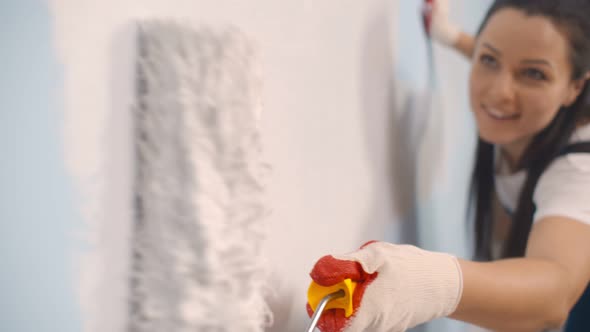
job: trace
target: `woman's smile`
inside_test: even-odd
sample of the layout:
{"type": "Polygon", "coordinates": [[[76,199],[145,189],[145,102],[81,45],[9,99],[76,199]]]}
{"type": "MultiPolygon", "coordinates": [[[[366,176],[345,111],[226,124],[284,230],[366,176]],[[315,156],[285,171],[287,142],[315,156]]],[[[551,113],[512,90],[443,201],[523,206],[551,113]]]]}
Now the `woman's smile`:
{"type": "Polygon", "coordinates": [[[481,111],[483,111],[487,116],[493,120],[504,122],[507,122],[516,120],[520,119],[520,113],[516,112],[508,112],[501,110],[497,108],[489,107],[483,104],[481,106],[481,111]]]}

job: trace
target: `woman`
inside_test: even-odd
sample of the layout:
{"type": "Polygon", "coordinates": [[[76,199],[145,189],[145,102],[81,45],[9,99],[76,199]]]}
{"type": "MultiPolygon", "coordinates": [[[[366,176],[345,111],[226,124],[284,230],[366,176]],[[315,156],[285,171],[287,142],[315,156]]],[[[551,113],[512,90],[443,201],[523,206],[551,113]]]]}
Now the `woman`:
{"type": "Polygon", "coordinates": [[[582,325],[590,312],[582,313],[587,300],[582,296],[590,281],[590,142],[590,89],[587,84],[590,74],[590,2],[571,0],[498,0],[492,5],[475,39],[461,32],[448,22],[446,3],[439,0],[433,10],[429,30],[433,38],[457,49],[471,59],[470,90],[471,108],[477,123],[479,138],[474,174],[476,261],[462,260],[447,254],[425,251],[412,246],[370,242],[357,251],[343,255],[322,257],[314,267],[310,276],[320,285],[329,286],[349,277],[358,283],[353,300],[356,314],[346,319],[342,310],[328,310],[319,325],[322,332],[343,331],[401,331],[436,318],[447,316],[498,331],[541,331],[563,327],[567,323],[566,331],[590,331],[582,325]]]}

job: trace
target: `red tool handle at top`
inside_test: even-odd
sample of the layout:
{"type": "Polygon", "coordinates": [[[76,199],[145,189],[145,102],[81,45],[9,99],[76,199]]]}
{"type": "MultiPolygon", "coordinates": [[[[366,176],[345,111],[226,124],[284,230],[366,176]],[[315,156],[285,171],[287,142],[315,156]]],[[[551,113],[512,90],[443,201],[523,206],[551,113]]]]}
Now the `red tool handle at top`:
{"type": "Polygon", "coordinates": [[[434,3],[435,0],[424,0],[424,4],[422,10],[423,21],[425,32],[426,30],[427,35],[430,35],[430,31],[432,19],[432,11],[434,3]]]}

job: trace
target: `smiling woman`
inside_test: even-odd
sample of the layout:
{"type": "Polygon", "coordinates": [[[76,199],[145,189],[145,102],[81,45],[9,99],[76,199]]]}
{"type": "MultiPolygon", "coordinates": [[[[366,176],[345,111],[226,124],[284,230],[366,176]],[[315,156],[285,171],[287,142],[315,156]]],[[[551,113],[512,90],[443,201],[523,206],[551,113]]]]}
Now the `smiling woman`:
{"type": "Polygon", "coordinates": [[[496,1],[489,12],[475,40],[464,34],[462,52],[471,55],[473,67],[470,80],[472,109],[475,115],[480,137],[473,183],[476,196],[476,256],[484,260],[515,257],[535,258],[559,264],[565,271],[558,297],[549,296],[544,300],[555,307],[562,306],[562,317],[569,317],[566,331],[588,331],[590,321],[581,314],[590,303],[590,294],[580,297],[589,281],[588,255],[577,246],[588,241],[588,209],[590,169],[590,154],[572,154],[578,152],[590,152],[590,128],[587,124],[590,117],[590,107],[587,103],[590,51],[589,26],[586,17],[590,10],[588,4],[577,1],[496,1]]]}
{"type": "MultiPolygon", "coordinates": [[[[491,186],[485,184],[483,178],[487,171],[491,177],[493,170],[484,167],[493,152],[493,143],[496,148],[496,172],[502,172],[502,163],[507,164],[505,173],[516,173],[525,169],[534,169],[537,176],[529,176],[530,182],[535,183],[551,162],[561,154],[570,142],[587,140],[588,129],[584,126],[590,118],[590,108],[586,103],[588,72],[590,68],[590,41],[587,36],[590,30],[583,10],[577,6],[578,2],[539,1],[532,4],[525,1],[497,1],[488,14],[476,42],[472,43],[471,105],[477,121],[480,137],[475,183],[479,188],[478,196],[486,196],[481,190],[492,191],[491,186]],[[514,29],[506,28],[509,23],[514,29]]],[[[478,253],[480,257],[491,256],[484,239],[480,236],[478,240],[478,253]]],[[[505,256],[516,256],[524,253],[525,242],[521,238],[520,250],[513,249],[505,256]]],[[[576,156],[577,164],[587,162],[587,156],[576,156]]],[[[563,158],[556,161],[556,166],[563,163],[563,158]]],[[[543,174],[544,179],[550,177],[551,172],[543,174]]],[[[482,228],[478,234],[485,234],[482,228]]]]}
{"type": "Polygon", "coordinates": [[[501,145],[502,151],[511,163],[514,169],[518,168],[516,162],[530,143],[533,137],[550,124],[562,106],[571,106],[583,88],[587,77],[572,80],[572,67],[569,60],[569,42],[566,35],[546,18],[539,16],[531,16],[524,12],[513,8],[506,8],[499,11],[491,17],[479,36],[480,42],[475,51],[470,81],[471,89],[471,106],[477,122],[481,139],[488,142],[501,145]]]}
{"type": "Polygon", "coordinates": [[[473,193],[475,197],[475,261],[457,259],[450,255],[425,251],[409,246],[370,242],[352,254],[324,257],[317,262],[310,275],[323,287],[350,277],[361,291],[353,298],[356,314],[349,318],[336,311],[326,315],[322,331],[402,331],[435,318],[447,316],[497,331],[543,331],[565,327],[567,332],[590,331],[590,319],[587,314],[590,294],[583,295],[590,281],[590,127],[590,107],[588,103],[590,68],[590,3],[576,0],[496,0],[488,12],[477,36],[473,37],[449,27],[446,0],[437,0],[430,11],[432,25],[427,27],[433,38],[446,45],[451,45],[472,60],[470,80],[470,100],[479,135],[477,154],[473,177],[473,193]]]}

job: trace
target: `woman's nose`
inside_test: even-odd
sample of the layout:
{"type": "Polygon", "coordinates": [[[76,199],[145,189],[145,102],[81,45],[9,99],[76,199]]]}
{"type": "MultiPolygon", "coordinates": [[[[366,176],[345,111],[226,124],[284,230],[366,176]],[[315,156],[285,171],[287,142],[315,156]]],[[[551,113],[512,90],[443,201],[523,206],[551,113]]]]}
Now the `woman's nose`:
{"type": "Polygon", "coordinates": [[[491,100],[495,105],[500,106],[505,105],[509,105],[513,103],[515,98],[515,83],[512,77],[509,73],[499,73],[493,80],[490,85],[488,90],[489,96],[491,100]]]}

